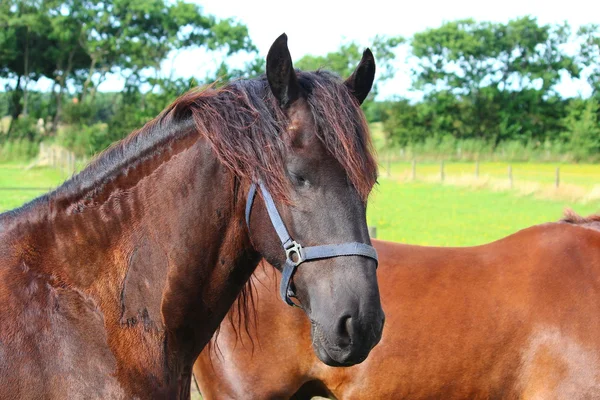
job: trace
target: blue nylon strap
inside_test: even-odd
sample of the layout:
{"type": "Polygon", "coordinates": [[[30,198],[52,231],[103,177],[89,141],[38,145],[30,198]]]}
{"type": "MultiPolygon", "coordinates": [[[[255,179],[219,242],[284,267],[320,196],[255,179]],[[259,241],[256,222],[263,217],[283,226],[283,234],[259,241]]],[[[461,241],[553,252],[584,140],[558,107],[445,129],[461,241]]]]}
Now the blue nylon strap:
{"type": "MultiPolygon", "coordinates": [[[[259,181],[258,185],[261,190],[266,207],[272,223],[283,246],[286,248],[286,245],[292,241],[290,236],[281,218],[270,193],[265,188],[261,181],[259,181]]],[[[257,184],[252,184],[249,191],[246,207],[246,222],[249,229],[249,221],[253,200],[256,194],[257,184]]]]}
{"type": "Polygon", "coordinates": [[[363,256],[371,258],[378,262],[377,251],[371,246],[363,243],[355,242],[351,242],[342,244],[324,245],[314,246],[303,248],[305,256],[304,261],[342,256],[351,256],[349,255],[363,256]]]}
{"type": "Polygon", "coordinates": [[[304,247],[292,240],[269,192],[259,180],[258,184],[252,184],[249,190],[245,212],[246,222],[249,230],[250,228],[250,214],[258,185],[261,190],[267,211],[286,253],[286,260],[282,269],[282,278],[280,286],[280,294],[283,300],[288,304],[292,306],[297,306],[291,300],[289,296],[289,289],[292,277],[297,267],[303,262],[340,256],[361,256],[368,257],[378,262],[377,251],[371,246],[363,243],[355,242],[304,247]]]}
{"type": "Polygon", "coordinates": [[[277,233],[284,248],[288,248],[285,246],[292,241],[292,240],[286,228],[276,207],[271,195],[262,183],[263,182],[259,182],[258,186],[259,186],[269,215],[272,223],[277,233]]]}
{"type": "Polygon", "coordinates": [[[287,259],[283,267],[282,272],[282,276],[280,286],[280,293],[281,297],[288,305],[293,306],[298,306],[290,299],[289,294],[291,279],[296,269],[299,264],[294,264],[291,260],[287,259]]]}
{"type": "Polygon", "coordinates": [[[245,213],[246,223],[249,230],[250,224],[250,214],[252,207],[253,201],[256,194],[256,184],[253,183],[250,187],[249,191],[245,210],[245,213]]]}

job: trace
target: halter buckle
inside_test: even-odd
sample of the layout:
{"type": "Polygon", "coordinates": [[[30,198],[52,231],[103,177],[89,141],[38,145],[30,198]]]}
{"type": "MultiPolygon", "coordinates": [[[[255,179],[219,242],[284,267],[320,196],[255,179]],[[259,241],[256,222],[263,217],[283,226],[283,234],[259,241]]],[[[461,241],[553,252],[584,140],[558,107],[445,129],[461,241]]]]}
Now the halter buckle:
{"type": "Polygon", "coordinates": [[[289,246],[285,247],[286,257],[288,261],[292,263],[296,266],[302,263],[305,259],[304,255],[304,251],[302,245],[293,240],[292,241],[289,246]],[[293,258],[295,254],[296,260],[294,258],[293,258]]]}

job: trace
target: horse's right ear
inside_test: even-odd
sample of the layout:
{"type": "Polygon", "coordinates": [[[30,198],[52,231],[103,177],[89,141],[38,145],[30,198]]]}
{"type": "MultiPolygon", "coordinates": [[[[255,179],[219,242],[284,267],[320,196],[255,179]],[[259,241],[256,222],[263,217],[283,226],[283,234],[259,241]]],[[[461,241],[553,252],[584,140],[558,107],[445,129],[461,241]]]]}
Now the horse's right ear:
{"type": "Polygon", "coordinates": [[[288,49],[287,42],[287,36],[285,33],[278,37],[272,45],[267,56],[266,73],[271,90],[281,107],[285,108],[291,104],[299,97],[300,89],[293,66],[291,56],[288,49]]]}

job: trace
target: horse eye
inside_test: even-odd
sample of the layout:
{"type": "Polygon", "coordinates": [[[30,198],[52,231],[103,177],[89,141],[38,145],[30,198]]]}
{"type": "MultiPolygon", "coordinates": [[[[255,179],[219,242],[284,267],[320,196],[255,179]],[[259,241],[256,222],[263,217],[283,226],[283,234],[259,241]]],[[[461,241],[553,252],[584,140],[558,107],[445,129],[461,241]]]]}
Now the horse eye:
{"type": "Polygon", "coordinates": [[[292,173],[290,174],[294,183],[299,186],[303,186],[308,184],[307,179],[302,176],[292,173]]]}

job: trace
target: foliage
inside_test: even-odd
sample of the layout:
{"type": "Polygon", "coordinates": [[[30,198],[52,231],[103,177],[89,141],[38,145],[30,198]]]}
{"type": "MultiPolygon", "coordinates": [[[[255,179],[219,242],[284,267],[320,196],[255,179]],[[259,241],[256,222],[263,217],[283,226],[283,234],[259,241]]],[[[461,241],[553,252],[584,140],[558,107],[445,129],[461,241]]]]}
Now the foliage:
{"type": "MultiPolygon", "coordinates": [[[[374,103],[374,99],[378,92],[379,86],[394,76],[394,67],[393,62],[396,56],[395,50],[402,44],[405,43],[405,39],[399,36],[395,37],[390,37],[378,35],[371,40],[369,47],[373,53],[376,60],[376,79],[371,92],[363,105],[366,113],[370,121],[380,121],[382,116],[379,108],[374,103]]],[[[303,70],[311,70],[326,69],[334,72],[344,79],[350,76],[361,60],[364,48],[354,41],[341,44],[340,49],[322,56],[306,55],[294,63],[296,67],[303,70]]]]}
{"type": "Polygon", "coordinates": [[[30,116],[21,116],[11,122],[11,133],[10,137],[2,137],[3,141],[18,140],[24,140],[32,142],[37,143],[41,140],[41,133],[37,125],[36,119],[30,116]]]}
{"type": "MultiPolygon", "coordinates": [[[[228,55],[243,51],[256,51],[245,26],[231,19],[217,20],[214,16],[202,14],[200,6],[182,1],[173,2],[166,0],[105,0],[101,2],[86,0],[8,0],[0,3],[0,77],[9,78],[12,85],[7,88],[11,93],[9,100],[9,111],[15,121],[18,115],[29,113],[28,100],[28,85],[44,76],[54,82],[52,106],[47,108],[48,116],[52,119],[51,132],[57,132],[59,123],[64,122],[65,97],[78,99],[80,104],[86,105],[89,96],[94,102],[98,85],[104,81],[108,73],[117,73],[124,77],[127,87],[139,87],[148,81],[152,70],[158,71],[162,62],[172,50],[196,47],[204,47],[209,50],[225,50],[228,55]]],[[[72,110],[70,118],[83,108],[78,110],[72,110]]]]}
{"type": "Polygon", "coordinates": [[[12,139],[0,144],[0,161],[4,162],[9,161],[21,161],[28,160],[36,156],[39,150],[39,143],[37,142],[26,139],[12,139]]]}
{"type": "MultiPolygon", "coordinates": [[[[416,34],[408,40],[401,37],[374,36],[368,43],[376,58],[377,72],[374,88],[362,107],[369,122],[383,121],[384,146],[403,149],[418,156],[442,157],[446,150],[448,158],[478,154],[497,158],[513,158],[599,160],[600,42],[600,25],[584,25],[574,34],[566,24],[542,24],[528,15],[504,23],[466,19],[451,21],[416,34]],[[374,100],[381,86],[394,76],[397,53],[403,44],[410,48],[413,81],[411,89],[423,95],[419,102],[401,98],[374,100]],[[563,77],[585,79],[592,89],[592,98],[562,98],[556,89],[563,77]]],[[[9,133],[0,135],[0,142],[25,137],[36,142],[61,132],[60,141],[77,152],[88,154],[99,151],[151,120],[170,102],[190,88],[209,83],[217,88],[234,79],[255,77],[264,73],[265,59],[257,56],[246,27],[233,19],[219,19],[203,13],[199,6],[182,1],[156,0],[8,0],[0,4],[0,77],[9,78],[5,93],[0,92],[0,115],[12,115],[9,133]],[[215,71],[188,80],[160,74],[161,64],[172,51],[200,46],[209,51],[217,51],[224,59],[215,71]],[[122,92],[104,93],[96,90],[110,72],[121,75],[125,82],[122,92]],[[228,57],[239,52],[255,55],[247,64],[237,69],[230,66],[228,57]],[[51,79],[54,84],[50,93],[33,92],[30,85],[43,77],[51,79]],[[45,131],[31,129],[39,118],[44,120],[45,131]]],[[[306,55],[294,63],[298,68],[309,70],[327,68],[344,78],[350,75],[360,60],[365,46],[352,41],[341,43],[339,49],[323,55],[306,55]]]]}
{"type": "Polygon", "coordinates": [[[593,90],[593,94],[596,98],[600,97],[600,25],[596,24],[589,24],[581,27],[578,32],[579,37],[583,40],[580,52],[580,61],[583,66],[588,69],[588,73],[587,80],[593,90]]]}
{"type": "Polygon", "coordinates": [[[57,140],[58,144],[73,151],[78,156],[91,156],[108,147],[113,141],[108,134],[107,125],[102,123],[86,126],[76,125],[68,126],[57,134],[57,140]]]}
{"type": "Polygon", "coordinates": [[[569,113],[564,119],[563,123],[566,129],[563,134],[563,138],[570,143],[571,150],[577,160],[600,159],[600,125],[598,119],[598,114],[600,110],[598,102],[594,97],[586,101],[579,99],[572,102],[569,106],[569,113]]]}
{"type": "Polygon", "coordinates": [[[560,98],[556,88],[562,77],[579,78],[583,69],[590,70],[588,80],[593,87],[596,81],[597,63],[600,59],[598,26],[583,27],[575,38],[568,25],[541,25],[533,17],[522,17],[505,23],[479,22],[469,19],[448,22],[439,27],[415,34],[411,41],[412,53],[415,63],[413,88],[424,93],[423,101],[412,103],[402,98],[387,106],[383,119],[388,144],[397,146],[430,147],[433,142],[442,147],[452,138],[457,141],[473,140],[491,147],[493,152],[513,154],[517,158],[535,154],[544,147],[568,149],[575,159],[593,159],[598,152],[596,146],[598,122],[592,115],[593,104],[586,114],[578,111],[587,100],[560,98]],[[578,54],[567,53],[565,45],[578,40],[581,44],[578,54]],[[572,140],[570,147],[561,145],[572,140]],[[515,151],[506,151],[510,147],[515,151]]]}

